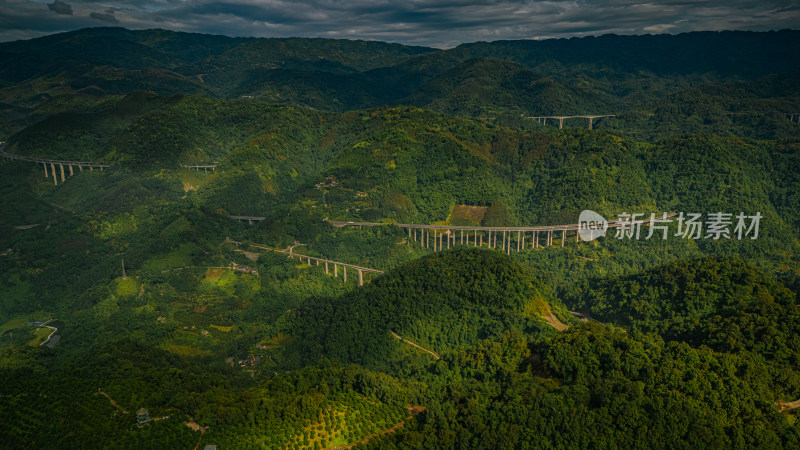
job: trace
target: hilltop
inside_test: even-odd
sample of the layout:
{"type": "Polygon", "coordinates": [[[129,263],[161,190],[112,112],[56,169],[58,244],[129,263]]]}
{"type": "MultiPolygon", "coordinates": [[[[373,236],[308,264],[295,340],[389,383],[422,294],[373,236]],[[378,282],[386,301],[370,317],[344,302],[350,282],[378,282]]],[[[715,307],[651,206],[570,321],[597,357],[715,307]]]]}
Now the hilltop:
{"type": "MultiPolygon", "coordinates": [[[[531,332],[546,327],[540,319],[548,315],[555,300],[543,283],[534,277],[529,270],[504,255],[484,250],[462,249],[426,257],[399,267],[378,278],[364,288],[337,298],[325,298],[308,301],[293,313],[291,334],[301,352],[312,361],[321,356],[371,366],[381,366],[404,355],[433,357],[477,344],[481,339],[495,339],[509,329],[531,332]],[[404,339],[419,345],[416,349],[403,344],[404,339]],[[420,352],[420,348],[430,350],[430,356],[420,352]]],[[[562,305],[558,311],[566,314],[562,305]]]]}

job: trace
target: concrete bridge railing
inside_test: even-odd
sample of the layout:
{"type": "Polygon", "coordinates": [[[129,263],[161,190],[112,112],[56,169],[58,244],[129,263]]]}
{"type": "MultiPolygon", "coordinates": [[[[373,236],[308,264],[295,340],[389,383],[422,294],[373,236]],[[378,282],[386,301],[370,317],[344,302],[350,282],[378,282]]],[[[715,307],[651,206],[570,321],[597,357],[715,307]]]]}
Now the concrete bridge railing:
{"type": "Polygon", "coordinates": [[[12,154],[5,152],[4,145],[0,145],[0,155],[8,159],[32,162],[43,167],[45,178],[52,176],[54,184],[58,186],[58,175],[56,169],[57,165],[60,170],[60,177],[62,183],[66,181],[65,167],[67,167],[70,177],[74,175],[76,167],[78,172],[83,172],[84,168],[88,168],[91,171],[98,167],[101,171],[105,168],[110,167],[109,165],[101,162],[89,161],[83,161],[61,160],[41,158],[30,157],[12,154]],[[48,166],[51,168],[48,174],[48,166]]]}
{"type": "MultiPolygon", "coordinates": [[[[43,167],[45,179],[52,176],[54,184],[58,186],[59,171],[60,175],[61,183],[65,183],[68,171],[69,177],[73,176],[76,172],[83,172],[85,168],[92,172],[97,167],[100,171],[111,166],[108,163],[93,161],[57,160],[58,159],[39,158],[13,154],[5,152],[4,147],[4,143],[0,141],[0,155],[6,159],[32,162],[43,167]]],[[[199,170],[203,170],[207,173],[207,169],[215,170],[217,163],[212,164],[184,165],[182,167],[199,170]]]]}
{"type": "Polygon", "coordinates": [[[181,166],[189,169],[201,170],[202,169],[206,174],[208,169],[212,169],[212,173],[216,168],[217,167],[217,163],[214,163],[210,164],[201,164],[189,165],[185,164],[181,166]]]}
{"type": "Polygon", "coordinates": [[[243,216],[229,215],[228,217],[232,219],[244,222],[249,222],[247,223],[252,224],[253,222],[257,222],[262,221],[266,219],[266,217],[252,216],[243,216]]]}
{"type": "MultiPolygon", "coordinates": [[[[394,225],[408,231],[409,241],[419,242],[422,247],[438,251],[454,246],[458,243],[462,245],[482,247],[485,240],[489,248],[497,248],[498,244],[508,255],[514,247],[518,253],[528,245],[532,248],[541,248],[553,245],[555,235],[560,232],[560,245],[564,247],[569,238],[574,237],[576,242],[580,242],[580,224],[574,224],[543,226],[511,227],[493,227],[411,224],[392,224],[372,222],[337,221],[325,219],[329,223],[335,227],[356,226],[381,226],[394,225]]],[[[608,221],[608,229],[629,226],[633,223],[617,220],[608,221]]],[[[651,219],[636,220],[633,224],[650,225],[651,219]]],[[[677,213],[669,213],[664,216],[656,217],[656,221],[672,217],[677,213]]]]}
{"type": "Polygon", "coordinates": [[[588,129],[593,129],[593,119],[601,118],[616,117],[612,114],[600,114],[598,115],[581,115],[559,116],[530,116],[526,118],[531,119],[536,119],[540,123],[547,125],[547,119],[559,120],[559,129],[563,129],[564,120],[567,119],[582,118],[588,120],[588,129]]]}
{"type": "MultiPolygon", "coordinates": [[[[251,247],[278,253],[286,254],[289,258],[298,259],[302,262],[306,262],[307,266],[311,266],[313,261],[315,266],[324,266],[325,274],[330,274],[332,265],[333,276],[338,279],[340,267],[342,272],[342,281],[347,283],[347,268],[357,272],[357,276],[358,286],[363,286],[365,273],[383,274],[384,272],[376,269],[350,264],[332,260],[295,253],[290,249],[278,249],[260,245],[250,244],[251,247]]],[[[227,237],[225,241],[237,244],[243,244],[240,242],[234,241],[227,237]]]]}

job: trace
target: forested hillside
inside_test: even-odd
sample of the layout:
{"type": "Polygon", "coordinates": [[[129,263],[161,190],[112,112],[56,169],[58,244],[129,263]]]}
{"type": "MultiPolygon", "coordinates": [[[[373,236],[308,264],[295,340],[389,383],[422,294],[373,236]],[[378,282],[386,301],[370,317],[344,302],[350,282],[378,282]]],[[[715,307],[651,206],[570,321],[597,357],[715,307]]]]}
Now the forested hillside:
{"type": "Polygon", "coordinates": [[[361,41],[314,39],[250,39],[171,32],[160,30],[131,31],[119,28],[93,28],[31,40],[0,44],[0,118],[5,136],[53,112],[91,107],[107,96],[128,93],[135,89],[148,89],[162,95],[185,93],[303,105],[334,112],[394,105],[411,105],[466,117],[483,117],[509,124],[522,116],[616,114],[616,119],[600,121],[597,126],[644,138],[679,132],[705,131],[774,138],[797,132],[787,127],[782,113],[799,112],[796,62],[800,56],[800,32],[789,30],[766,33],[730,32],[648,36],[608,36],[537,41],[503,41],[466,44],[448,50],[361,41]]]}
{"type": "Polygon", "coordinates": [[[563,40],[479,42],[444,50],[374,42],[318,39],[256,39],[116,28],[95,28],[0,45],[0,199],[0,447],[19,448],[297,448],[629,448],[795,448],[800,445],[796,401],[800,396],[800,241],[795,234],[800,222],[800,31],[693,33],[671,36],[609,36],[563,40]],[[612,222],[604,237],[584,242],[572,226],[587,209],[612,222]],[[626,231],[613,221],[668,213],[670,219],[626,231]],[[537,234],[508,232],[499,227],[547,227],[537,234]],[[138,409],[148,409],[149,423],[137,426],[138,409]]]}

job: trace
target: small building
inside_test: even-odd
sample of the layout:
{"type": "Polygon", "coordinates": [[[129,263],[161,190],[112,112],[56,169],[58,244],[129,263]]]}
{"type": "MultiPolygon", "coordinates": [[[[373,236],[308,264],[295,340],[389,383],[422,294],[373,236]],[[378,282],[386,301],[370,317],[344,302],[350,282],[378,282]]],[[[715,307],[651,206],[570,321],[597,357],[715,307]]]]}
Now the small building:
{"type": "Polygon", "coordinates": [[[150,419],[148,410],[144,408],[140,408],[137,412],[136,414],[137,420],[137,424],[140,428],[148,424],[150,419]]]}

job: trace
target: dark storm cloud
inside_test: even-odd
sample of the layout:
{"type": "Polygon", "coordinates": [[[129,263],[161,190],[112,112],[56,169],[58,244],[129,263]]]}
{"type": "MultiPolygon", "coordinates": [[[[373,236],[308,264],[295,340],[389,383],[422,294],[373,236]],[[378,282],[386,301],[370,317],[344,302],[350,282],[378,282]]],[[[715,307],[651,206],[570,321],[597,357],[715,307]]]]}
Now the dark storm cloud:
{"type": "Polygon", "coordinates": [[[56,0],[51,4],[47,4],[48,9],[58,14],[71,15],[73,14],[72,8],[70,4],[65,3],[58,0],[56,0]]]}
{"type": "Polygon", "coordinates": [[[93,12],[88,16],[91,18],[97,20],[115,24],[119,22],[118,21],[113,14],[93,12]]]}
{"type": "MultiPolygon", "coordinates": [[[[75,15],[51,14],[34,0],[0,0],[0,41],[90,26],[110,11],[115,12],[111,18],[130,28],[167,28],[176,30],[244,36],[310,36],[371,39],[444,47],[480,40],[523,39],[593,35],[608,33],[626,34],[673,33],[701,30],[764,30],[800,27],[800,3],[796,0],[669,0],[663,1],[613,0],[491,0],[482,2],[453,0],[312,0],[299,1],[279,0],[73,0],[75,15]]],[[[69,5],[58,0],[51,5],[69,5]]]]}

